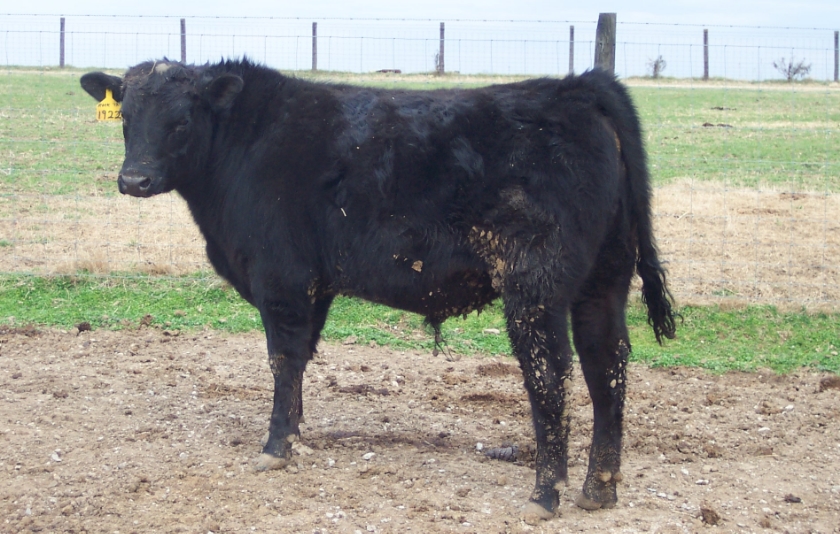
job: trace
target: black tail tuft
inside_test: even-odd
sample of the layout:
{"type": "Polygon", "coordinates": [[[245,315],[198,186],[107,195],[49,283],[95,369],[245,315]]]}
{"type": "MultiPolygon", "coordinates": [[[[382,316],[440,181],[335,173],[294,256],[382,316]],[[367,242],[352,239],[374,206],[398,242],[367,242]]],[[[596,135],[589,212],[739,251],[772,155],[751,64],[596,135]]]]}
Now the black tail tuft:
{"type": "MultiPolygon", "coordinates": [[[[674,339],[676,328],[675,319],[678,315],[672,310],[673,298],[666,284],[666,274],[659,262],[653,249],[653,255],[648,251],[643,251],[640,246],[640,254],[637,264],[637,270],[643,282],[642,293],[642,300],[648,311],[648,324],[652,326],[658,343],[662,345],[662,338],[674,339]]],[[[652,243],[647,243],[652,247],[652,243]]]]}

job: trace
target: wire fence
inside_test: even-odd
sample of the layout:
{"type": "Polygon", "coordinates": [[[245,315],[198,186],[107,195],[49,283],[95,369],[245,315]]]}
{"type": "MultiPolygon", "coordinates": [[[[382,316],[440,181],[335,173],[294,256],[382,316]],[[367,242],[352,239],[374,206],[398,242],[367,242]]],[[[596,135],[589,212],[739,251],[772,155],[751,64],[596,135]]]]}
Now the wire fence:
{"type": "MultiPolygon", "coordinates": [[[[94,122],[94,103],[78,86],[78,76],[88,68],[123,69],[137,62],[165,56],[197,63],[244,55],[300,77],[414,87],[469,86],[537,75],[561,76],[590,68],[594,57],[595,21],[458,21],[330,19],[315,21],[261,18],[65,17],[0,15],[0,266],[0,273],[43,275],[85,272],[97,276],[209,276],[203,242],[181,199],[174,195],[140,200],[116,195],[115,179],[123,154],[119,126],[94,122]]],[[[836,82],[837,47],[835,30],[618,23],[615,72],[630,86],[642,116],[654,182],[657,233],[675,292],[681,303],[708,301],[760,303],[840,310],[840,166],[840,86],[836,82]],[[787,84],[781,71],[772,65],[783,57],[810,67],[805,80],[787,84]],[[650,77],[657,58],[666,64],[660,78],[650,77]]]]}

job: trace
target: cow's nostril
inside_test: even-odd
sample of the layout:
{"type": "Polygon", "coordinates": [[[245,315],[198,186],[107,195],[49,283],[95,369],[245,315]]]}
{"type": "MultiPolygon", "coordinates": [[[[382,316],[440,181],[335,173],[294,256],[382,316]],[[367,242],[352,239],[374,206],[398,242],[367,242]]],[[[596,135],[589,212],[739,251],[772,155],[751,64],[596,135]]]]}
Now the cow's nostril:
{"type": "Polygon", "coordinates": [[[138,187],[142,190],[147,190],[151,185],[151,179],[149,178],[145,178],[145,179],[141,181],[138,185],[138,187]]]}

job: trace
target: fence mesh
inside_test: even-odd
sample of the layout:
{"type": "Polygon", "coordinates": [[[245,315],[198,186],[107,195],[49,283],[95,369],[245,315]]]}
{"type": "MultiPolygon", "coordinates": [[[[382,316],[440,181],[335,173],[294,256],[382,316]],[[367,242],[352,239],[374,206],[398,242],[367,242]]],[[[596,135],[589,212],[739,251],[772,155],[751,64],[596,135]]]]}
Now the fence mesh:
{"type": "MultiPolygon", "coordinates": [[[[94,122],[94,102],[79,88],[78,77],[89,68],[122,69],[140,61],[165,56],[197,63],[245,55],[270,66],[319,80],[412,84],[416,87],[464,86],[505,81],[507,76],[566,75],[572,63],[577,73],[592,66],[595,23],[583,21],[453,21],[445,23],[445,76],[435,76],[441,45],[439,20],[334,20],[186,18],[183,52],[179,18],[67,17],[64,28],[64,68],[59,68],[61,45],[60,17],[0,15],[0,133],[0,273],[44,275],[84,271],[101,277],[138,274],[208,276],[204,244],[181,199],[176,194],[141,200],[119,196],[114,183],[123,153],[119,125],[94,122]],[[313,22],[317,22],[317,73],[313,73],[313,22]],[[370,73],[384,69],[402,71],[404,75],[370,73]]],[[[708,27],[709,45],[704,48],[702,26],[618,24],[616,71],[630,87],[642,115],[654,184],[657,234],[679,301],[734,301],[834,309],[840,308],[840,230],[836,215],[840,206],[840,142],[840,87],[835,81],[837,55],[834,30],[708,27]],[[788,83],[774,65],[784,58],[810,66],[806,81],[788,83]],[[652,65],[661,58],[662,77],[652,78],[652,65]],[[703,55],[708,53],[708,81],[703,55]]]]}

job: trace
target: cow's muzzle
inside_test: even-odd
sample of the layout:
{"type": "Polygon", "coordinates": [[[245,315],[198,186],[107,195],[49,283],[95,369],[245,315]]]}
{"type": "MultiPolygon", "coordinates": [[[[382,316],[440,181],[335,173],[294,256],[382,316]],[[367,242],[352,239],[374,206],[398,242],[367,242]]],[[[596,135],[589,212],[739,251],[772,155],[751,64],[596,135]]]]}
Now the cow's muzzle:
{"type": "Polygon", "coordinates": [[[152,195],[152,179],[148,177],[140,175],[135,175],[123,174],[121,173],[118,178],[118,185],[120,193],[140,197],[148,197],[152,195]]]}

